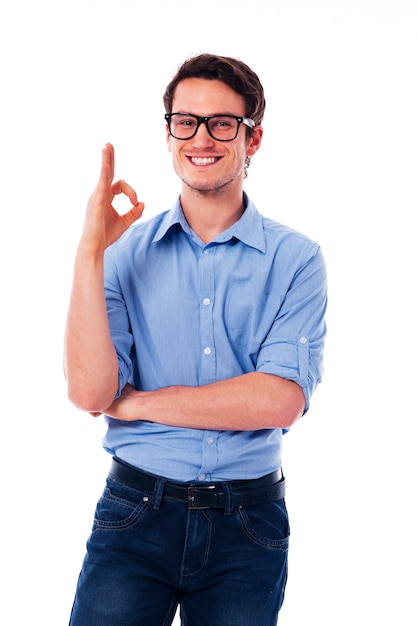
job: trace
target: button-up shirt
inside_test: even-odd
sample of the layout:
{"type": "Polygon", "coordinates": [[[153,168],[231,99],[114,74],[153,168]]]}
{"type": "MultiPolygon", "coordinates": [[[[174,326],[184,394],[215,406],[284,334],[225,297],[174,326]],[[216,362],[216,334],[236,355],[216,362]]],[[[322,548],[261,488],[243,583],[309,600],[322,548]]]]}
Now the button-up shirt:
{"type": "MultiPolygon", "coordinates": [[[[205,244],[189,226],[184,216],[179,198],[171,210],[134,225],[105,252],[105,290],[111,335],[118,355],[119,371],[119,393],[128,382],[139,390],[153,390],[175,385],[200,386],[251,372],[263,372],[295,381],[303,390],[308,411],[311,394],[321,380],[324,341],[326,330],[324,318],[326,303],[326,270],[320,247],[306,236],[261,215],[245,193],[245,211],[236,223],[205,244]]],[[[256,478],[281,467],[282,428],[247,431],[219,431],[176,427],[145,421],[124,422],[105,416],[108,428],[102,443],[108,452],[143,470],[179,481],[211,481],[256,478]]]]}

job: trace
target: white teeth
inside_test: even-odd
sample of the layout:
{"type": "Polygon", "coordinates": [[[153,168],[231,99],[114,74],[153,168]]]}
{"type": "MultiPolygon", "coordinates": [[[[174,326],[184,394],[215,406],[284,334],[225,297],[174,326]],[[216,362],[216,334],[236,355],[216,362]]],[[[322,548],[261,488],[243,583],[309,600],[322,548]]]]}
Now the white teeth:
{"type": "Polygon", "coordinates": [[[216,157],[192,157],[191,159],[192,163],[196,164],[197,165],[206,165],[211,164],[216,162],[216,157]]]}

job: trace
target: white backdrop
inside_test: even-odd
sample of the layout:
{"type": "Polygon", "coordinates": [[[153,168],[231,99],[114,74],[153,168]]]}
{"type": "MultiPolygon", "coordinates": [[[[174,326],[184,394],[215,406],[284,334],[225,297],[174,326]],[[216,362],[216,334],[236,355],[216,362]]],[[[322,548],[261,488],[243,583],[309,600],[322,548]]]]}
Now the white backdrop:
{"type": "Polygon", "coordinates": [[[68,401],[61,367],[63,334],[74,256],[87,200],[97,181],[103,144],[109,140],[116,146],[116,176],[129,180],[145,203],[148,218],[171,206],[180,188],[165,147],[162,93],[179,63],[192,53],[209,52],[240,57],[258,73],[267,93],[264,144],[254,159],[245,186],[261,212],[306,233],[321,243],[327,261],[330,285],[325,379],[312,401],[311,410],[285,438],[284,457],[292,531],[289,583],[279,625],[361,626],[379,624],[415,626],[416,495],[416,414],[414,390],[416,375],[416,261],[413,224],[416,207],[417,124],[416,113],[417,10],[413,0],[239,0],[176,2],[165,0],[30,0],[0,5],[1,96],[0,100],[2,232],[1,240],[2,476],[1,555],[3,582],[0,623],[10,625],[66,626],[96,499],[101,491],[109,460],[101,448],[102,423],[78,412],[68,401]]]}

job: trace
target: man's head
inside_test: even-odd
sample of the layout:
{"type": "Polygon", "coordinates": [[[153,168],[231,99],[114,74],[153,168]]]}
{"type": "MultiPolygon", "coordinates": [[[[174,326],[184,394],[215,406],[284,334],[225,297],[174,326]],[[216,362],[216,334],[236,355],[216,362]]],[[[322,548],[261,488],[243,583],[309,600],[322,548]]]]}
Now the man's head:
{"type": "MultiPolygon", "coordinates": [[[[176,88],[181,81],[188,78],[203,78],[209,80],[220,80],[226,84],[245,100],[245,116],[252,119],[257,126],[262,124],[265,107],[265,100],[263,88],[258,77],[251,68],[238,59],[210,54],[200,54],[186,60],[179,68],[167,87],[163,99],[166,113],[172,113],[172,104],[176,88]]],[[[250,128],[246,130],[250,135],[250,128]]]]}
{"type": "Polygon", "coordinates": [[[239,186],[246,175],[252,157],[260,146],[263,131],[261,124],[265,107],[263,88],[256,74],[246,65],[236,59],[205,54],[187,59],[180,67],[164,93],[167,127],[167,147],[172,154],[174,169],[185,185],[202,193],[224,192],[234,186],[239,194],[239,186]]]}

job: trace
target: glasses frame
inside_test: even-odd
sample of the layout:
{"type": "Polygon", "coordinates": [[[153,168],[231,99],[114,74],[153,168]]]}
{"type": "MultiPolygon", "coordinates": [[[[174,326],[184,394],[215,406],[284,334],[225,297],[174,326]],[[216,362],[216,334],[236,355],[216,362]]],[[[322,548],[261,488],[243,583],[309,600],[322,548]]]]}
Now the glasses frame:
{"type": "Polygon", "coordinates": [[[226,142],[235,140],[238,134],[241,124],[244,124],[251,129],[257,124],[250,118],[226,114],[218,114],[207,116],[199,116],[194,114],[182,112],[174,112],[172,113],[168,113],[164,116],[167,123],[170,135],[175,139],[187,141],[191,139],[196,135],[201,124],[204,124],[210,137],[217,141],[226,142]],[[238,123],[235,136],[233,138],[225,139],[219,139],[213,135],[209,127],[209,121],[216,117],[234,118],[238,123]],[[186,138],[175,136],[171,130],[171,118],[175,115],[184,115],[197,119],[197,125],[192,135],[186,138]]]}

